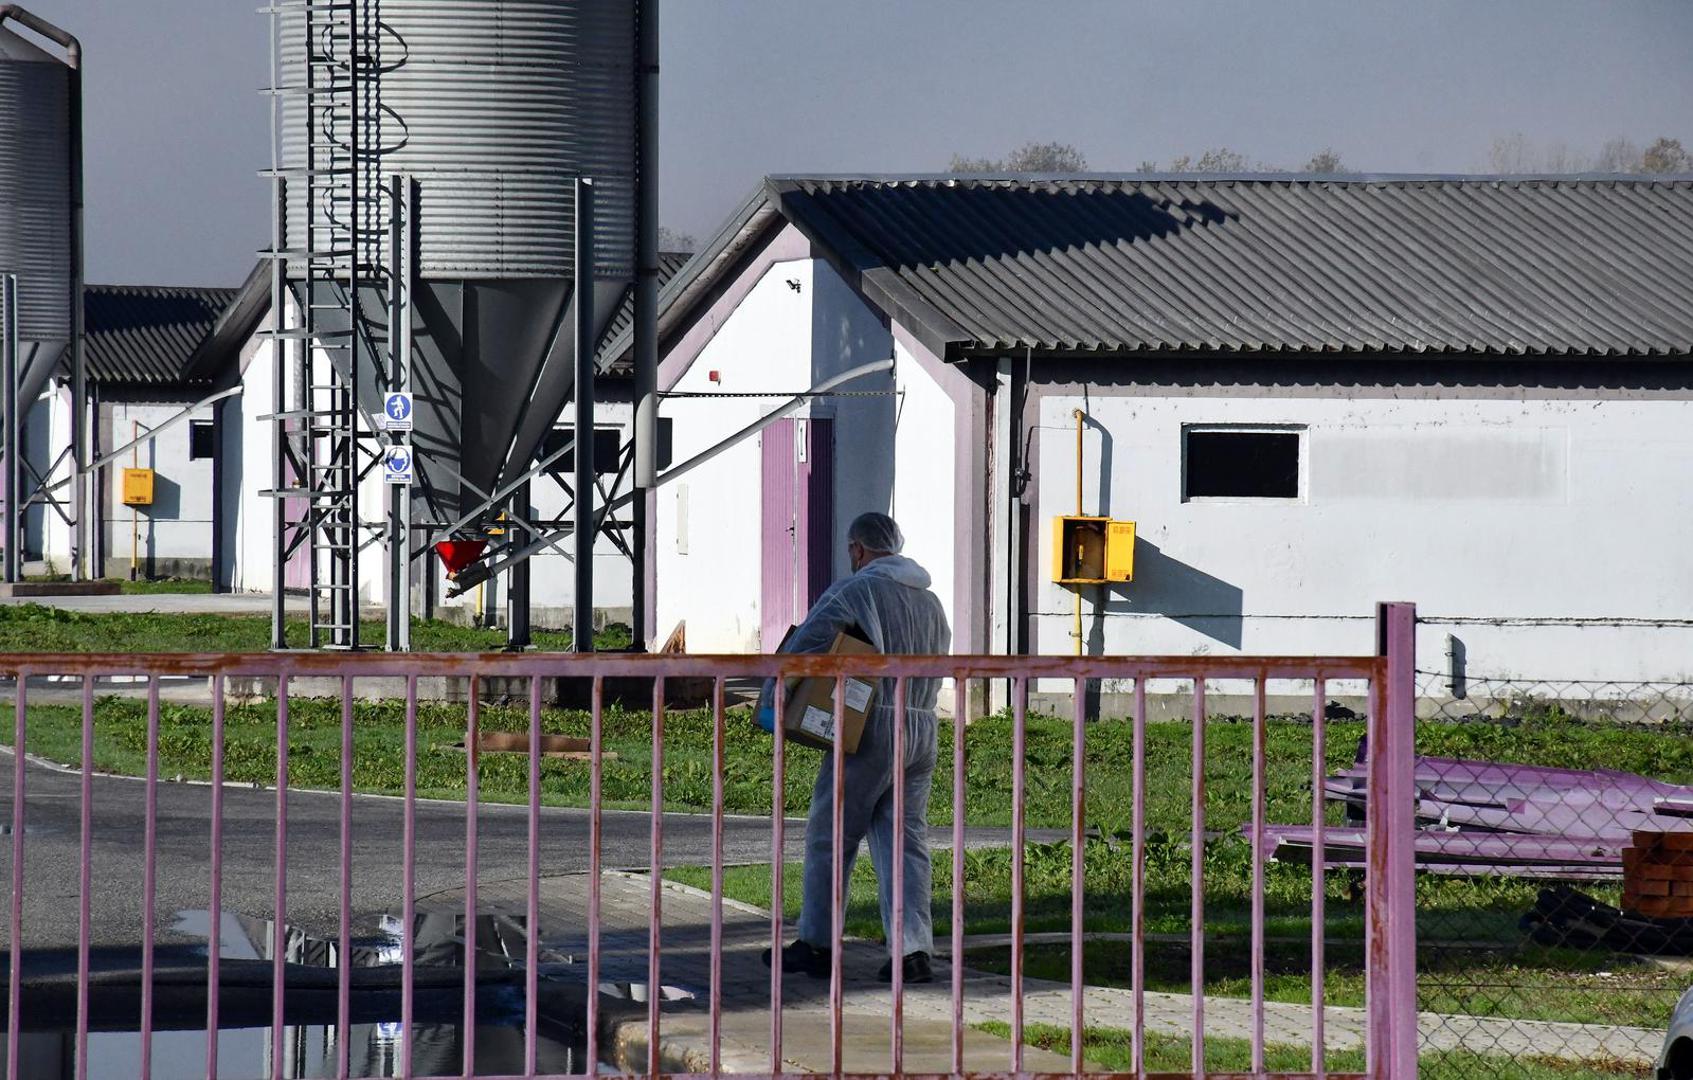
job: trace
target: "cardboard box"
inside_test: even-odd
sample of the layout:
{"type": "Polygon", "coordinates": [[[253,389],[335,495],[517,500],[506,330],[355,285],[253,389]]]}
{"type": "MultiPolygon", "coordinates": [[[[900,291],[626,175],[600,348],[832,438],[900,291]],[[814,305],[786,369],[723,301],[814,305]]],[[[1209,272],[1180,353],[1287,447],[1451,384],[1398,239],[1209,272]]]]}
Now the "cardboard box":
{"type": "MultiPolygon", "coordinates": [[[[827,677],[787,679],[783,727],[788,741],[823,750],[832,750],[834,742],[834,699],[835,679],[827,677]]],[[[846,754],[855,753],[861,740],[866,720],[874,706],[879,679],[848,676],[844,679],[845,701],[843,706],[842,740],[846,754]]],[[[874,647],[859,637],[841,631],[828,652],[832,655],[877,655],[874,647]]]]}

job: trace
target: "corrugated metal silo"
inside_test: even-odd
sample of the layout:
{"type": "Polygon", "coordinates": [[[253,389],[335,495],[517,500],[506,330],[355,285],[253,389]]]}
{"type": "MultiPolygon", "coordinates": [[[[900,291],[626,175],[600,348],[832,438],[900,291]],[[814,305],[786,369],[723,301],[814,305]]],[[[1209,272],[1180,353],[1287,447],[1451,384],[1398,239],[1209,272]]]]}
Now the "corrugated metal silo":
{"type": "MultiPolygon", "coordinates": [[[[631,0],[382,0],[378,53],[369,72],[379,80],[380,126],[361,137],[380,163],[369,175],[409,174],[418,184],[417,264],[422,279],[413,314],[418,328],[413,360],[418,463],[443,514],[479,501],[436,463],[449,465],[487,491],[525,468],[571,394],[573,179],[581,174],[595,179],[596,314],[602,324],[634,274],[637,8],[631,0]]],[[[342,203],[291,180],[285,209],[289,248],[298,248],[309,224],[324,234],[345,214],[342,203]]],[[[308,141],[344,139],[345,132],[313,130],[306,96],[283,101],[282,165],[296,175],[309,165],[308,141]]],[[[281,84],[300,87],[308,81],[305,14],[285,3],[278,23],[281,84]]],[[[360,261],[379,266],[386,260],[385,226],[367,231],[360,261]]],[[[364,300],[367,310],[380,302],[374,292],[364,300]]],[[[380,378],[362,380],[375,394],[380,378]]]]}
{"type": "Polygon", "coordinates": [[[34,401],[72,338],[76,264],[73,225],[72,92],[73,68],[14,33],[0,27],[0,272],[18,275],[21,401],[34,401]]]}

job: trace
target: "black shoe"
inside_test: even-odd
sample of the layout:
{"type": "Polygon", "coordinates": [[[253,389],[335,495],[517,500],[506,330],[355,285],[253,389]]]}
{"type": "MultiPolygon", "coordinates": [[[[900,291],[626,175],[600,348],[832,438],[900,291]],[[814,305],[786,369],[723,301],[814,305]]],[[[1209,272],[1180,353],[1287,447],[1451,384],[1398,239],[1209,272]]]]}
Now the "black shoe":
{"type": "MultiPolygon", "coordinates": [[[[831,955],[829,950],[817,948],[802,940],[797,940],[783,949],[782,970],[786,973],[802,973],[816,979],[828,979],[831,974],[831,955]]],[[[765,966],[770,968],[772,961],[772,949],[766,948],[761,955],[765,966]]]]}
{"type": "MultiPolygon", "coordinates": [[[[907,984],[921,984],[932,983],[934,979],[930,956],[925,952],[916,952],[903,957],[903,981],[907,984]]],[[[879,978],[882,983],[891,983],[893,971],[891,959],[880,968],[879,978]]]]}

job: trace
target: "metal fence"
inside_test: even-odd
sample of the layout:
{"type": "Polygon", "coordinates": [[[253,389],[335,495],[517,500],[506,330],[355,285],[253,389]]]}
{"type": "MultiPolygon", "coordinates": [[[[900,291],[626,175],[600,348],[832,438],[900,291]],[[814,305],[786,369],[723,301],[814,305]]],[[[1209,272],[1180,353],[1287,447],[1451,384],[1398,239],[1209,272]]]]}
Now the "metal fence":
{"type": "MultiPolygon", "coordinates": [[[[1030,682],[1059,681],[1077,690],[1068,724],[1070,897],[1067,1067],[1074,1074],[1091,1066],[1085,1028],[1120,1025],[1131,1037],[1129,1057],[1106,1073],[1149,1075],[1148,1045],[1160,1029],[1186,1032],[1193,1075],[1220,1070],[1210,1033],[1226,1005],[1240,1017],[1250,1072],[1270,1076],[1266,1014],[1302,1015],[1309,1058],[1288,1074],[1340,1075],[1327,1054],[1348,1028],[1369,1076],[1409,1076],[1416,1070],[1411,763],[1414,614],[1408,605],[1383,605],[1380,655],[1324,658],[740,657],[329,655],[0,656],[15,696],[14,743],[74,767],[69,772],[17,753],[11,775],[7,1077],[99,1076],[101,1047],[129,1056],[130,1075],[424,1075],[574,1075],[614,1065],[641,1073],[796,1073],[800,1036],[818,1046],[815,1072],[903,1074],[921,1049],[929,1072],[1035,1072],[1028,918],[1030,682]],[[788,761],[801,753],[778,736],[765,779],[731,776],[729,682],[803,677],[834,678],[835,731],[842,730],[846,678],[881,678],[898,710],[915,679],[950,679],[959,717],[974,684],[1003,681],[1010,695],[1009,979],[1001,985],[1009,1038],[997,1065],[980,1058],[978,985],[958,961],[934,992],[905,986],[900,963],[884,1000],[848,979],[842,788],[833,799],[832,948],[826,1001],[795,993],[781,966],[748,978],[728,940],[726,882],[731,842],[779,864],[790,851],[788,761]],[[1308,770],[1295,779],[1321,851],[1326,833],[1327,687],[1338,682],[1367,686],[1370,739],[1357,787],[1375,808],[1357,832],[1364,868],[1345,907],[1360,926],[1365,1000],[1341,1021],[1323,1006],[1338,882],[1317,863],[1308,874],[1309,995],[1299,1007],[1268,990],[1266,884],[1269,867],[1267,683],[1279,679],[1310,687],[1308,770]],[[1111,733],[1084,716],[1086,679],[1132,680],[1129,842],[1111,858],[1128,861],[1131,969],[1123,997],[1104,1001],[1084,986],[1090,906],[1090,746],[1111,733]],[[1168,679],[1192,685],[1188,827],[1167,838],[1149,832],[1147,686],[1168,679]],[[1250,842],[1247,965],[1246,991],[1217,989],[1207,970],[1207,887],[1219,825],[1250,842]],[[1254,698],[1247,821],[1207,822],[1207,681],[1245,684],[1254,698]],[[1186,844],[1190,1002],[1147,985],[1148,848],[1186,844]],[[704,679],[709,687],[709,822],[670,815],[666,683],[704,679]],[[606,687],[650,680],[650,790],[639,818],[607,806],[606,687]],[[542,806],[549,688],[561,679],[591,686],[577,770],[589,773],[576,817],[542,806]],[[420,720],[446,707],[419,699],[419,684],[470,679],[462,716],[463,776],[433,778],[420,796],[419,762],[447,752],[420,742],[420,720]],[[495,761],[485,748],[479,685],[526,690],[522,755],[495,761]],[[387,709],[403,730],[398,777],[366,776],[355,743],[364,709],[387,709]],[[682,861],[710,865],[707,926],[676,929],[665,872],[682,861]],[[546,925],[542,890],[574,858],[585,897],[579,925],[546,925]],[[200,890],[208,947],[198,954],[167,941],[165,920],[200,890]],[[649,880],[613,875],[606,844],[635,828],[644,836],[649,880]],[[666,978],[703,962],[705,1000],[692,1010],[667,1008],[666,978]],[[748,822],[728,812],[729,782],[769,791],[768,819],[748,822]],[[907,1030],[914,1001],[944,1017],[945,1047],[915,1046],[907,1030]],[[847,1027],[868,1008],[882,1016],[882,1057],[868,1065],[847,1027]],[[482,785],[519,764],[524,803],[507,811],[483,799],[482,785]],[[646,891],[634,928],[618,928],[605,890],[646,891]],[[758,1060],[728,1059],[731,1029],[764,1033],[758,1060]],[[109,751],[138,781],[97,777],[96,733],[109,751]],[[339,779],[328,793],[303,792],[300,778],[334,761],[339,779]],[[361,688],[385,679],[404,704],[363,706],[361,688]],[[207,784],[173,774],[171,761],[204,752],[207,784]],[[234,1028],[256,1032],[258,1058],[232,1061],[234,1028]],[[370,801],[355,791],[397,780],[399,799],[370,801]],[[483,1064],[495,1039],[514,1048],[509,1068],[483,1064]],[[259,705],[231,703],[232,685],[264,687],[259,705]],[[549,1056],[570,1030],[581,1037],[573,1056],[549,1056]],[[339,693],[327,703],[301,697],[324,680],[339,693]],[[616,989],[638,956],[645,985],[616,989]],[[422,1033],[457,1027],[446,1053],[422,1033]],[[373,921],[398,909],[386,939],[369,931],[373,921]],[[270,768],[262,786],[227,781],[270,768]],[[1152,1013],[1178,1003],[1174,1029],[1152,1013]],[[437,839],[458,829],[463,849],[437,839]],[[206,723],[191,719],[204,692],[206,723]]],[[[951,958],[967,955],[967,768],[984,752],[977,726],[952,725],[951,958]]],[[[763,944],[783,946],[784,875],[773,873],[763,944]]],[[[894,829],[894,940],[906,919],[899,882],[906,831],[894,829]]],[[[894,723],[895,819],[903,812],[904,725],[894,723]]],[[[831,756],[838,776],[846,751],[837,737],[831,756]]]]}
{"type": "MultiPolygon", "coordinates": [[[[1693,889],[1667,878],[1639,883],[1633,849],[1646,833],[1693,834],[1693,728],[1693,684],[1519,679],[1471,676],[1455,687],[1448,672],[1418,670],[1420,715],[1417,740],[1419,999],[1424,1060],[1450,1062],[1449,1074],[1517,1076],[1534,1067],[1599,1076],[1647,1076],[1661,1049],[1668,1015],[1693,980],[1693,918],[1693,900],[1678,906],[1670,894],[1693,889]]],[[[1366,799],[1343,794],[1354,813],[1362,813],[1366,799]]]]}

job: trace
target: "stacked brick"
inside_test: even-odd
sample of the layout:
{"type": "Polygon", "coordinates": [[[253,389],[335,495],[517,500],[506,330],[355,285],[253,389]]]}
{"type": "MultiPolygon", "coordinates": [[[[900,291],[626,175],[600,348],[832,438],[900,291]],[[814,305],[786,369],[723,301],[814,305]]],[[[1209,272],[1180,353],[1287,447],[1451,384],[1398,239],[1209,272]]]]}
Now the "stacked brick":
{"type": "Polygon", "coordinates": [[[1622,850],[1624,874],[1622,907],[1626,910],[1654,918],[1693,918],[1693,832],[1636,831],[1632,835],[1632,845],[1622,850]]]}

